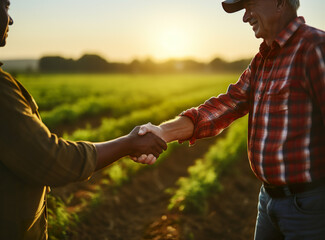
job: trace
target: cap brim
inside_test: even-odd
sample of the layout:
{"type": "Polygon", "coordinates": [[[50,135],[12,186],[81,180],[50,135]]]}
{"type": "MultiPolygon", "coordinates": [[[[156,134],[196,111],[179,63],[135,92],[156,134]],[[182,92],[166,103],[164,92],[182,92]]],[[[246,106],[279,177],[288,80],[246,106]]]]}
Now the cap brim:
{"type": "Polygon", "coordinates": [[[244,7],[243,0],[227,0],[222,2],[223,9],[228,13],[233,13],[243,9],[244,7]]]}

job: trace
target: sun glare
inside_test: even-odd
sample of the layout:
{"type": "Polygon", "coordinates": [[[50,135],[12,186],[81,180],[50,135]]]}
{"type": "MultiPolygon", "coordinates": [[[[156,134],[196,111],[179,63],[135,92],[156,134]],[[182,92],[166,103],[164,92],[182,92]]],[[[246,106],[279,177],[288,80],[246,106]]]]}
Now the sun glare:
{"type": "Polygon", "coordinates": [[[165,31],[161,31],[158,38],[157,42],[159,43],[157,52],[159,58],[176,58],[185,57],[187,53],[188,49],[188,44],[189,40],[185,33],[182,29],[178,29],[174,28],[176,29],[166,29],[165,31]]]}

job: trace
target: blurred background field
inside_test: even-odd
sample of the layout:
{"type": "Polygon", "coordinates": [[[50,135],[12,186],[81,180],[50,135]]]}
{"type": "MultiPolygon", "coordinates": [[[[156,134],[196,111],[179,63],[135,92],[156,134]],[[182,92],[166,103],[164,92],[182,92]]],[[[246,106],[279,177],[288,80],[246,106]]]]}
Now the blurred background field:
{"type": "MultiPolygon", "coordinates": [[[[230,74],[224,75],[208,74],[204,75],[200,74],[135,75],[125,74],[41,74],[39,75],[20,75],[18,79],[24,84],[34,97],[39,107],[40,113],[44,122],[49,128],[54,130],[66,127],[72,133],[71,129],[76,130],[79,128],[98,128],[106,121],[113,121],[113,124],[119,124],[115,121],[124,121],[125,127],[121,132],[129,131],[132,126],[150,121],[157,124],[162,121],[175,116],[187,108],[197,105],[212,96],[216,96],[221,93],[226,91],[227,87],[230,82],[236,82],[238,76],[230,74]],[[79,125],[83,122],[83,126],[79,125]]],[[[88,136],[94,141],[98,141],[103,140],[100,136],[88,136]]],[[[105,139],[117,136],[114,135],[110,136],[105,136],[105,139]]]]}

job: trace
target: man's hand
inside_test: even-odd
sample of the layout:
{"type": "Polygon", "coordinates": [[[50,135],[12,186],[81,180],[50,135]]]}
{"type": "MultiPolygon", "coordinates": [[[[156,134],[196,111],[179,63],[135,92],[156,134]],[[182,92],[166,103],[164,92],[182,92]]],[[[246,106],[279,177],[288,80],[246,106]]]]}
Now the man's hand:
{"type": "Polygon", "coordinates": [[[142,125],[140,127],[138,134],[140,135],[144,135],[149,132],[154,134],[162,139],[166,142],[165,136],[163,135],[164,133],[161,127],[159,126],[154,125],[149,122],[149,123],[142,125]]]}
{"type": "Polygon", "coordinates": [[[160,138],[152,133],[148,133],[142,136],[138,134],[140,127],[138,126],[133,129],[128,135],[115,139],[109,141],[98,143],[94,143],[97,152],[97,156],[96,171],[105,167],[111,164],[121,158],[127,156],[132,156],[137,158],[144,154],[148,155],[148,159],[147,159],[141,163],[152,164],[156,161],[156,159],[163,151],[167,149],[167,145],[165,141],[160,138]]]}
{"type": "Polygon", "coordinates": [[[147,157],[140,162],[140,163],[149,164],[153,164],[162,152],[167,149],[167,145],[165,141],[158,136],[153,133],[150,132],[145,129],[142,130],[140,134],[139,130],[142,128],[138,127],[136,127],[128,134],[127,138],[129,139],[129,155],[133,157],[132,158],[133,160],[141,158],[142,154],[143,155],[147,157]]]}
{"type": "MultiPolygon", "coordinates": [[[[142,125],[141,125],[138,133],[140,136],[144,136],[146,134],[152,133],[159,137],[166,142],[163,137],[163,133],[162,129],[158,126],[154,125],[149,122],[149,123],[142,125]]],[[[156,162],[156,158],[153,154],[149,154],[149,155],[143,153],[140,157],[136,157],[132,156],[131,159],[136,162],[144,164],[148,164],[150,165],[155,163],[156,162]]]]}
{"type": "MultiPolygon", "coordinates": [[[[141,126],[139,131],[139,135],[145,135],[143,134],[153,133],[158,136],[162,139],[167,143],[176,140],[185,140],[189,138],[193,135],[194,128],[194,124],[189,118],[185,117],[178,117],[178,118],[168,121],[158,126],[148,123],[141,126]]],[[[135,161],[141,163],[149,163],[151,164],[155,162],[153,156],[144,153],[138,158],[131,158],[135,161]]]]}

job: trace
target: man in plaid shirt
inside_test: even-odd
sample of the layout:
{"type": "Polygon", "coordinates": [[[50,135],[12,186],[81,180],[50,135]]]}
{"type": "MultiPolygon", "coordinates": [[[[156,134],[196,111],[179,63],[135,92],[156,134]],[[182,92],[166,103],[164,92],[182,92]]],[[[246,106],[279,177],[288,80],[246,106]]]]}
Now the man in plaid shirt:
{"type": "MultiPolygon", "coordinates": [[[[251,25],[256,37],[264,40],[258,52],[247,69],[243,73],[236,84],[230,85],[227,93],[211,98],[197,108],[193,108],[183,112],[179,118],[156,126],[149,124],[142,126],[140,134],[151,131],[161,137],[167,142],[175,140],[189,140],[192,145],[197,139],[217,135],[235,120],[249,113],[248,146],[248,153],[251,167],[256,176],[263,182],[259,199],[255,238],[259,240],[290,239],[325,239],[325,53],[325,32],[306,25],[303,17],[297,17],[297,10],[299,6],[299,0],[226,0],[222,4],[225,11],[231,13],[245,8],[243,21],[251,25]]],[[[152,163],[156,160],[151,156],[144,155],[135,161],[146,163],[152,163]]]]}

